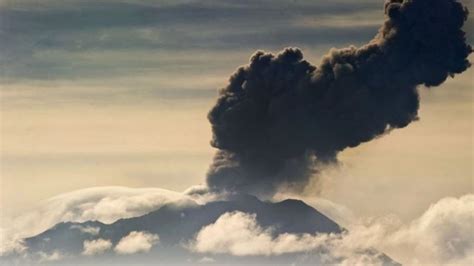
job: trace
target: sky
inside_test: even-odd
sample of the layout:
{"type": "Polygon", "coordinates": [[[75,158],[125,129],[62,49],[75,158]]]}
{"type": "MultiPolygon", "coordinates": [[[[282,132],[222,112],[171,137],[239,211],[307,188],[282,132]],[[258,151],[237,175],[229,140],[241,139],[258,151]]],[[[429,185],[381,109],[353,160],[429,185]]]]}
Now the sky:
{"type": "MultiPolygon", "coordinates": [[[[330,48],[364,44],[372,38],[383,21],[382,11],[383,1],[368,0],[306,1],[302,0],[286,1],[194,1],[190,0],[166,1],[67,1],[1,0],[0,5],[0,58],[1,202],[2,216],[18,214],[32,208],[37,203],[58,194],[78,189],[99,186],[157,187],[181,192],[191,186],[204,183],[206,173],[215,151],[209,144],[212,135],[206,112],[215,104],[218,89],[225,86],[229,76],[239,66],[247,63],[252,53],[259,48],[273,53],[291,45],[301,48],[307,60],[316,65],[330,48]]],[[[305,195],[322,197],[346,206],[361,216],[376,216],[394,213],[406,222],[419,216],[434,202],[449,196],[457,197],[473,192],[473,82],[474,70],[470,69],[439,87],[429,89],[421,88],[420,120],[380,138],[355,148],[346,150],[339,155],[341,166],[324,171],[319,179],[306,188],[305,195]]],[[[471,34],[472,18],[465,29],[471,34]]]]}

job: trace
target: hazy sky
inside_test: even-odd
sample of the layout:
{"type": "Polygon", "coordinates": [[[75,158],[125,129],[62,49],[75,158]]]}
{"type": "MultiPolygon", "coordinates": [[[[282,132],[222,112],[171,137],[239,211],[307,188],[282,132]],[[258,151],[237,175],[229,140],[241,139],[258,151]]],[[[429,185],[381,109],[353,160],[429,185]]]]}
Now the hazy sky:
{"type": "MultiPolygon", "coordinates": [[[[217,95],[217,89],[225,85],[229,76],[237,66],[247,63],[251,54],[258,49],[276,52],[287,46],[299,46],[309,61],[316,65],[329,48],[363,44],[372,38],[383,21],[382,1],[352,1],[348,0],[326,1],[268,1],[191,1],[127,1],[1,0],[0,6],[1,166],[1,207],[4,213],[19,213],[39,201],[63,192],[92,186],[119,185],[134,187],[158,187],[180,191],[203,181],[214,151],[210,146],[211,131],[206,116],[217,95]]],[[[421,88],[421,120],[381,138],[340,154],[341,167],[323,173],[324,182],[310,185],[306,193],[313,196],[319,191],[323,197],[345,205],[362,215],[377,215],[394,213],[407,220],[417,216],[433,202],[447,196],[458,196],[473,192],[473,69],[434,89],[421,88]]]]}

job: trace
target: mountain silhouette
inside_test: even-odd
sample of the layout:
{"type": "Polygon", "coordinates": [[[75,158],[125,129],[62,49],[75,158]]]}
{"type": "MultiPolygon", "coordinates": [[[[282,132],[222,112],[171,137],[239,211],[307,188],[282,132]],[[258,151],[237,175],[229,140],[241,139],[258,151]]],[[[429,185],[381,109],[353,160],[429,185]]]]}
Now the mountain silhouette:
{"type": "MultiPolygon", "coordinates": [[[[82,223],[67,222],[58,224],[46,231],[33,237],[24,240],[29,252],[42,252],[46,254],[56,252],[65,254],[64,259],[55,263],[63,265],[67,263],[95,264],[102,263],[115,263],[126,264],[130,263],[151,264],[194,264],[200,262],[207,264],[215,263],[220,265],[225,264],[308,264],[321,263],[322,254],[304,253],[287,254],[275,256],[237,256],[208,254],[213,259],[201,260],[207,254],[197,254],[189,251],[186,246],[204,226],[214,223],[222,214],[236,211],[255,214],[258,224],[264,228],[272,227],[271,233],[275,236],[286,233],[299,234],[331,233],[340,234],[346,230],[315,209],[309,206],[302,201],[290,199],[275,203],[262,201],[252,195],[235,195],[225,200],[210,202],[204,205],[192,204],[181,205],[167,204],[158,209],[143,216],[119,220],[110,224],[106,224],[96,221],[89,221],[82,223]],[[92,257],[81,256],[84,241],[100,238],[110,240],[114,246],[124,237],[134,231],[145,231],[149,233],[159,235],[159,244],[155,245],[148,253],[135,254],[126,256],[115,254],[112,249],[104,254],[92,257]],[[86,232],[85,228],[94,229],[94,233],[86,232]]],[[[379,254],[381,258],[388,265],[399,265],[384,254],[379,254]]],[[[374,254],[378,252],[372,249],[361,251],[374,254]]]]}

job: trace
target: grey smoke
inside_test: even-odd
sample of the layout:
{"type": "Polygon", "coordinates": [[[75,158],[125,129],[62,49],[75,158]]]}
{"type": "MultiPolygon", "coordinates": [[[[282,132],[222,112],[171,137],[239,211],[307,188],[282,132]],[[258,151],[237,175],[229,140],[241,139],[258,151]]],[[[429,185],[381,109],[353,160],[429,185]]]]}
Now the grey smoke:
{"type": "Polygon", "coordinates": [[[208,173],[207,182],[211,189],[241,191],[257,194],[270,193],[280,186],[285,185],[301,188],[306,184],[317,166],[337,161],[338,152],[371,140],[393,129],[402,128],[418,118],[419,98],[417,85],[438,86],[449,77],[464,71],[471,65],[467,59],[472,50],[466,41],[462,27],[467,18],[468,10],[457,0],[388,0],[384,7],[387,19],[373,40],[360,48],[352,47],[331,50],[317,67],[304,60],[301,50],[289,47],[276,55],[259,51],[251,57],[250,64],[239,68],[230,78],[228,85],[220,91],[220,97],[208,116],[213,132],[212,146],[219,149],[208,173]]]}

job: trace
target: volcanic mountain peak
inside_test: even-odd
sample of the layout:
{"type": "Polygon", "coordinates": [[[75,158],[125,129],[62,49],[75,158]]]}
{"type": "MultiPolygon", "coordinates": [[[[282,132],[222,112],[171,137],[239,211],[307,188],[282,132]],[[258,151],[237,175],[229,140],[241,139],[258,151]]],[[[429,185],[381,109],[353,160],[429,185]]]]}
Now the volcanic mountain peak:
{"type": "MultiPolygon", "coordinates": [[[[333,221],[315,209],[300,200],[289,199],[278,202],[262,201],[254,196],[243,194],[234,194],[225,200],[213,201],[202,205],[196,204],[179,205],[171,203],[142,216],[118,220],[108,225],[98,221],[89,221],[81,223],[66,222],[60,223],[40,234],[24,240],[30,254],[51,254],[55,252],[66,254],[61,262],[88,264],[111,263],[115,261],[136,263],[138,260],[141,264],[154,263],[170,264],[168,263],[193,264],[205,255],[211,255],[221,264],[244,263],[271,264],[292,263],[296,261],[301,264],[321,263],[321,259],[330,247],[325,247],[321,250],[316,250],[309,252],[299,252],[271,255],[235,256],[227,253],[203,254],[194,252],[189,246],[203,229],[210,225],[217,224],[219,219],[225,215],[230,216],[234,214],[251,215],[255,220],[256,224],[275,239],[282,235],[290,235],[294,236],[326,234],[340,235],[347,231],[333,221]],[[116,256],[118,243],[132,234],[141,234],[151,240],[149,249],[144,252],[127,256],[116,256]],[[106,251],[93,257],[84,255],[85,243],[101,239],[108,247],[106,251]]],[[[379,257],[389,265],[395,264],[392,260],[381,253],[379,257]]],[[[379,253],[371,249],[364,251],[368,254],[379,253]]]]}

